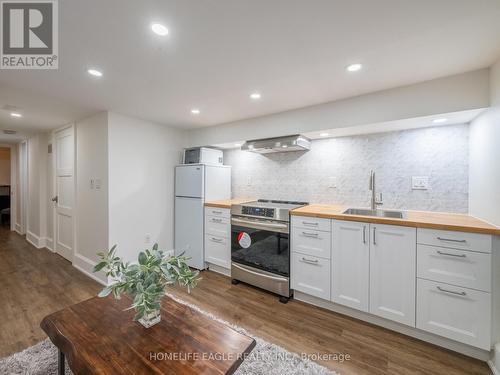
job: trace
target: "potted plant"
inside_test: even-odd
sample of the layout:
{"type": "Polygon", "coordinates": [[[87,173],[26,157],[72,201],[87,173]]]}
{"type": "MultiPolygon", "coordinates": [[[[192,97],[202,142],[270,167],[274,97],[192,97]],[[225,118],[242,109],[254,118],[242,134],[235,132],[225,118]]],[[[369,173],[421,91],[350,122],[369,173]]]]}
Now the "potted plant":
{"type": "Polygon", "coordinates": [[[134,320],[138,320],[147,329],[161,320],[160,307],[160,302],[165,293],[165,288],[169,285],[178,284],[187,287],[188,291],[195,287],[200,279],[198,271],[192,271],[186,263],[189,258],[184,256],[166,256],[164,252],[159,249],[156,243],[151,250],[146,250],[138,254],[138,263],[124,263],[120,257],[116,256],[116,245],[106,252],[96,253],[102,259],[94,268],[94,273],[103,270],[108,278],[113,278],[113,283],[102,290],[98,296],[105,297],[112,293],[118,300],[124,292],[133,298],[133,302],[129,309],[135,309],[136,313],[134,320]]]}

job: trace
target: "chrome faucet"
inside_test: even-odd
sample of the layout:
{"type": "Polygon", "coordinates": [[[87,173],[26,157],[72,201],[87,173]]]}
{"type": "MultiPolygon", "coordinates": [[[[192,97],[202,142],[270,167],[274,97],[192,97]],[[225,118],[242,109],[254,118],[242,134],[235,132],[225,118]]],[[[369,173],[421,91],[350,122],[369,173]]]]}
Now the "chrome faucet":
{"type": "Polygon", "coordinates": [[[379,193],[379,200],[376,199],[376,188],[375,177],[375,173],[372,169],[370,172],[370,179],[369,188],[371,191],[371,209],[376,211],[377,205],[383,205],[382,198],[383,200],[382,193],[379,193]]]}

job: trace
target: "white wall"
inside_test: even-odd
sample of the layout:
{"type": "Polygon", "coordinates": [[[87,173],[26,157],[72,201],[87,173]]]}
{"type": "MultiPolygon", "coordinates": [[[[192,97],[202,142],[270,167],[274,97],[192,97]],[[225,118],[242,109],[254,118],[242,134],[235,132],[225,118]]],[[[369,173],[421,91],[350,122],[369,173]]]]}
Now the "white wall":
{"type": "Polygon", "coordinates": [[[27,202],[28,206],[27,229],[27,238],[35,247],[44,247],[46,242],[47,226],[47,202],[48,198],[47,187],[47,157],[48,151],[47,149],[49,137],[47,133],[40,133],[28,139],[28,193],[27,202]]]}
{"type": "Polygon", "coordinates": [[[500,226],[500,117],[500,60],[490,69],[491,108],[476,119],[471,123],[470,140],[470,175],[469,200],[470,212],[472,215],[485,220],[495,225],[500,226]]]}
{"type": "Polygon", "coordinates": [[[128,261],[136,260],[138,252],[157,242],[162,249],[173,249],[174,177],[174,166],[179,163],[182,145],[185,141],[183,132],[157,124],[109,112],[108,132],[109,172],[109,245],[117,244],[119,254],[128,261]],[[146,233],[151,236],[151,244],[145,244],[146,233]]]}
{"type": "MultiPolygon", "coordinates": [[[[92,275],[92,270],[97,260],[96,252],[108,249],[108,135],[108,112],[102,112],[75,123],[76,145],[76,243],[73,264],[78,268],[92,275]],[[91,180],[95,182],[91,186],[91,180]],[[100,188],[96,187],[100,184],[100,188]]],[[[101,274],[93,275],[105,283],[105,275],[101,274]]]]}
{"type": "Polygon", "coordinates": [[[316,140],[312,142],[311,150],[307,152],[289,152],[263,155],[235,149],[224,152],[224,162],[232,167],[232,192],[235,197],[249,197],[305,201],[313,203],[342,204],[354,207],[366,207],[370,205],[370,192],[368,188],[370,170],[375,170],[377,193],[383,193],[383,208],[388,209],[392,208],[464,213],[468,212],[468,147],[469,125],[463,124],[392,132],[316,140]],[[411,176],[427,176],[429,180],[429,190],[411,190],[411,176]]]}
{"type": "MultiPolygon", "coordinates": [[[[438,79],[422,83],[373,93],[328,103],[236,122],[198,129],[194,129],[189,132],[188,146],[209,145],[276,136],[363,125],[466,110],[489,107],[489,69],[481,70],[438,79]]],[[[258,103],[249,103],[249,105],[258,105],[258,103]]]]}

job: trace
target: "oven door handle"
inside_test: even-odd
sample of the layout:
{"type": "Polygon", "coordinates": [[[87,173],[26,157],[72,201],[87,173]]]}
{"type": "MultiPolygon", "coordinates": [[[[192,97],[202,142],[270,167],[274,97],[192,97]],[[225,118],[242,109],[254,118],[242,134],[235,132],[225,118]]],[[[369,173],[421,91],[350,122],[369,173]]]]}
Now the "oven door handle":
{"type": "Polygon", "coordinates": [[[250,270],[235,263],[232,263],[232,266],[239,269],[243,271],[257,276],[266,278],[274,280],[283,282],[287,282],[288,280],[287,278],[281,277],[277,277],[268,275],[250,270]]]}
{"type": "Polygon", "coordinates": [[[232,217],[231,223],[237,225],[244,226],[249,228],[258,229],[270,230],[271,231],[288,233],[288,225],[286,224],[273,223],[261,222],[246,220],[232,217]]]}

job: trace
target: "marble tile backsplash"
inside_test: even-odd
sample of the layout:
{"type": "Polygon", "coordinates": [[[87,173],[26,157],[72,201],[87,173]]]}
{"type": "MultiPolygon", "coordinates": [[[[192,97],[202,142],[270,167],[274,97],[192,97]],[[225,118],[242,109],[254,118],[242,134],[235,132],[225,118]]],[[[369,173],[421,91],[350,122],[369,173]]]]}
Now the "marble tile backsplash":
{"type": "Polygon", "coordinates": [[[263,155],[237,150],[228,150],[224,152],[225,164],[232,166],[232,189],[233,197],[251,197],[272,199],[301,200],[313,203],[337,203],[357,207],[369,206],[370,199],[369,182],[370,169],[376,171],[377,193],[383,193],[383,208],[387,209],[391,208],[466,213],[468,209],[468,148],[469,128],[468,124],[464,124],[366,135],[343,137],[313,141],[310,152],[292,152],[263,155]],[[411,181],[412,176],[429,176],[429,190],[412,190],[411,181]]]}

